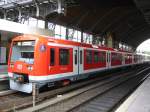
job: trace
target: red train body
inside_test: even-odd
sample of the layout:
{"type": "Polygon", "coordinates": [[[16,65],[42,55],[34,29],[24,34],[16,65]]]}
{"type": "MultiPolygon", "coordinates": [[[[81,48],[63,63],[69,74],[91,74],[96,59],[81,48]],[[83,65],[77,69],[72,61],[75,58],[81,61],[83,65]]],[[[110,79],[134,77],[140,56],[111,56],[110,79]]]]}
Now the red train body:
{"type": "Polygon", "coordinates": [[[105,70],[115,68],[132,65],[135,64],[143,63],[145,60],[145,56],[143,56],[132,53],[116,50],[111,48],[96,46],[88,44],[81,43],[64,40],[55,39],[51,37],[38,36],[34,35],[23,35],[21,36],[15,37],[12,42],[11,48],[10,51],[8,65],[8,69],[10,80],[10,88],[16,90],[25,92],[30,93],[32,92],[32,83],[34,82],[38,84],[42,87],[44,85],[51,82],[67,80],[72,81],[80,79],[87,77],[92,73],[99,72],[103,70],[105,70]]]}

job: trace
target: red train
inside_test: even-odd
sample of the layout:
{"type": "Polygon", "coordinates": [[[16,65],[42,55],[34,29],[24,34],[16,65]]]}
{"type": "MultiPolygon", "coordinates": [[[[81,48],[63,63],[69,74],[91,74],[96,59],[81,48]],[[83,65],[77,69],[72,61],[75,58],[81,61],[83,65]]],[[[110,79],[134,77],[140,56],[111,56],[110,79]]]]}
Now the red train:
{"type": "Polygon", "coordinates": [[[137,64],[145,62],[147,58],[147,56],[116,50],[116,49],[97,46],[92,45],[83,43],[69,41],[67,40],[61,40],[50,37],[31,35],[23,35],[14,38],[11,45],[8,64],[8,72],[10,79],[10,87],[11,89],[29,93],[33,92],[32,91],[32,84],[33,82],[37,83],[40,87],[48,83],[52,83],[57,81],[61,81],[67,83],[70,81],[78,80],[84,78],[88,77],[91,73],[98,72],[104,70],[115,68],[137,64]]]}

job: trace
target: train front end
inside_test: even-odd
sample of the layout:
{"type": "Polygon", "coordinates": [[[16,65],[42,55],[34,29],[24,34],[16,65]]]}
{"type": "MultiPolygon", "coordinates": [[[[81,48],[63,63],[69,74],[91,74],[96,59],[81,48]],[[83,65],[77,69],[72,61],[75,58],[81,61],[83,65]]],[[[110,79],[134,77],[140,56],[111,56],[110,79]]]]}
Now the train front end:
{"type": "Polygon", "coordinates": [[[15,38],[14,38],[11,45],[9,57],[8,64],[8,73],[10,80],[10,89],[11,89],[28,93],[31,93],[32,91],[32,84],[29,79],[29,74],[34,74],[34,69],[35,65],[34,60],[35,62],[34,56],[35,58],[35,50],[36,38],[27,36],[19,36],[15,38]]]}

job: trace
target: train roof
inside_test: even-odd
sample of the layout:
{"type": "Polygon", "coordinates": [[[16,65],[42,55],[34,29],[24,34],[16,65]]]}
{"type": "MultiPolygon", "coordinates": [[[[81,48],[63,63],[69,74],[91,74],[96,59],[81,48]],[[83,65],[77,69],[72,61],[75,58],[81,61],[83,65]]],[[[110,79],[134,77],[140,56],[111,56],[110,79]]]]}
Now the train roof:
{"type": "Polygon", "coordinates": [[[89,44],[85,43],[77,42],[69,40],[57,39],[53,37],[49,36],[37,35],[26,34],[22,35],[19,36],[15,37],[14,37],[12,41],[21,41],[25,40],[23,41],[32,40],[37,40],[35,39],[43,40],[44,39],[45,41],[45,38],[48,42],[57,43],[68,45],[78,46],[83,47],[92,48],[106,50],[119,52],[132,53],[132,52],[125,51],[112,48],[107,47],[105,46],[101,46],[89,44]]]}

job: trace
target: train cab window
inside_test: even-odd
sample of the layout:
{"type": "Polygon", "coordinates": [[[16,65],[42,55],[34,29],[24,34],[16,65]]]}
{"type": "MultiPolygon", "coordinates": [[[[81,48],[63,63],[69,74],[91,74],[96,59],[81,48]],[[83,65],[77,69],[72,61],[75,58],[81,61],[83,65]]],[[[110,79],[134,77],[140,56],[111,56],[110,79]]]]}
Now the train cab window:
{"type": "Polygon", "coordinates": [[[82,51],[80,49],[80,64],[82,64],[82,51]]]}
{"type": "Polygon", "coordinates": [[[34,52],[21,52],[21,57],[24,58],[34,58],[34,52]]]}
{"type": "Polygon", "coordinates": [[[56,49],[52,48],[50,50],[50,65],[53,66],[55,65],[55,50],[56,49]]]}
{"type": "Polygon", "coordinates": [[[86,52],[86,60],[87,64],[91,64],[92,62],[92,51],[88,50],[86,52]]]}
{"type": "Polygon", "coordinates": [[[59,49],[59,64],[62,65],[68,65],[69,63],[69,49],[59,49]]]}
{"type": "Polygon", "coordinates": [[[11,61],[11,62],[22,61],[29,64],[33,64],[34,62],[34,51],[35,41],[15,41],[17,42],[13,42],[12,48],[11,61]]]}
{"type": "Polygon", "coordinates": [[[99,54],[96,50],[94,53],[94,63],[98,63],[99,59],[99,54]]]}

